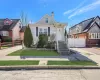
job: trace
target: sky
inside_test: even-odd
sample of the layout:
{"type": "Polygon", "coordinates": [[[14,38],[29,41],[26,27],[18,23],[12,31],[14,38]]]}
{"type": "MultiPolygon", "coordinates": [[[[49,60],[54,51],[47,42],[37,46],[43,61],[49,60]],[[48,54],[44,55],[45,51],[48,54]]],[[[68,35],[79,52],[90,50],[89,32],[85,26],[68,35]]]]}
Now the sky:
{"type": "Polygon", "coordinates": [[[20,18],[20,17],[23,11],[26,16],[27,14],[28,21],[32,21],[34,23],[41,19],[45,14],[47,14],[51,15],[51,12],[54,12],[55,16],[55,20],[58,22],[68,23],[68,28],[82,21],[90,18],[93,17],[98,16],[96,15],[100,16],[100,0],[0,0],[0,18],[20,18]]]}

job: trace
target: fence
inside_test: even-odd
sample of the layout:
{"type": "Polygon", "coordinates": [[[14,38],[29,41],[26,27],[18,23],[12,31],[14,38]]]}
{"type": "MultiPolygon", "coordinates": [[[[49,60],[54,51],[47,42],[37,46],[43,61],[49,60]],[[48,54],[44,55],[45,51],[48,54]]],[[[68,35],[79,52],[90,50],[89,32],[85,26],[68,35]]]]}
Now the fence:
{"type": "Polygon", "coordinates": [[[6,42],[0,43],[0,49],[2,49],[15,46],[17,45],[21,45],[22,43],[22,41],[20,40],[16,40],[11,42],[6,42]]]}
{"type": "Polygon", "coordinates": [[[86,39],[80,38],[82,39],[78,38],[80,39],[76,38],[78,39],[72,38],[68,38],[68,46],[71,47],[86,47],[86,39]]]}

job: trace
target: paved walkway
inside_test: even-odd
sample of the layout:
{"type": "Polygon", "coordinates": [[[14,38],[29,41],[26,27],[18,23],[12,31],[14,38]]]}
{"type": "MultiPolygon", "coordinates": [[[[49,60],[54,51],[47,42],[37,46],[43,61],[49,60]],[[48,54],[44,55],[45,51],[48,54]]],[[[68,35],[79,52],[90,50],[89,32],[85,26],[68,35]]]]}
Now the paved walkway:
{"type": "Polygon", "coordinates": [[[45,60],[41,60],[39,63],[39,65],[47,65],[47,62],[49,61],[45,60]]]}
{"type": "Polygon", "coordinates": [[[8,54],[16,51],[22,49],[22,48],[21,44],[20,46],[16,46],[12,47],[6,49],[0,50],[0,57],[2,57],[8,55],[8,54]]]}
{"type": "Polygon", "coordinates": [[[42,60],[44,61],[47,60],[45,61],[50,60],[63,60],[68,61],[69,60],[68,57],[64,57],[60,58],[61,57],[55,58],[38,58],[40,57],[36,58],[35,57],[31,58],[23,58],[19,56],[2,56],[4,57],[0,57],[0,60],[42,60]]]}
{"type": "Polygon", "coordinates": [[[99,67],[100,65],[100,55],[97,55],[100,54],[99,53],[100,51],[100,50],[96,50],[92,48],[91,49],[85,48],[71,48],[72,50],[80,52],[80,54],[81,54],[92,60],[97,63],[98,63],[99,67]],[[98,53],[99,54],[97,54],[96,53],[98,53]],[[95,53],[94,52],[95,50],[95,53]]]}

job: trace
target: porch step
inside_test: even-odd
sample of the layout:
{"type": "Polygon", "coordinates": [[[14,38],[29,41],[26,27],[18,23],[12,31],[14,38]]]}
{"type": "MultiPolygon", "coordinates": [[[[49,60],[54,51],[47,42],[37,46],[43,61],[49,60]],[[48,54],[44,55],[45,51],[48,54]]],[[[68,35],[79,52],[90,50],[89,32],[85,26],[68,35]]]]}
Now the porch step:
{"type": "Polygon", "coordinates": [[[68,50],[67,46],[64,41],[59,41],[58,44],[59,53],[64,56],[67,55],[69,55],[69,48],[68,50]]]}

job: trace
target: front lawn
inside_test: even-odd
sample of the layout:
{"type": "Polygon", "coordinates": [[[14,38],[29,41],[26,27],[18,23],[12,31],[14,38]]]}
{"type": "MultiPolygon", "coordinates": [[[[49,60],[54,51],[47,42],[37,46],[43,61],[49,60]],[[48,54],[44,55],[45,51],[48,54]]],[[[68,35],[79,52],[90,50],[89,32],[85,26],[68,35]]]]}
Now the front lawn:
{"type": "Polygon", "coordinates": [[[80,65],[87,66],[91,65],[92,66],[96,66],[97,64],[91,61],[48,61],[47,65],[80,65]]]}
{"type": "Polygon", "coordinates": [[[0,61],[0,66],[5,66],[18,65],[38,65],[39,63],[39,61],[38,61],[33,60],[35,61],[31,60],[33,61],[26,60],[22,61],[23,60],[11,60],[7,61],[0,61]]]}
{"type": "Polygon", "coordinates": [[[59,55],[56,51],[46,50],[35,50],[32,49],[28,50],[19,50],[15,52],[8,54],[8,56],[59,56],[59,55]]]}

